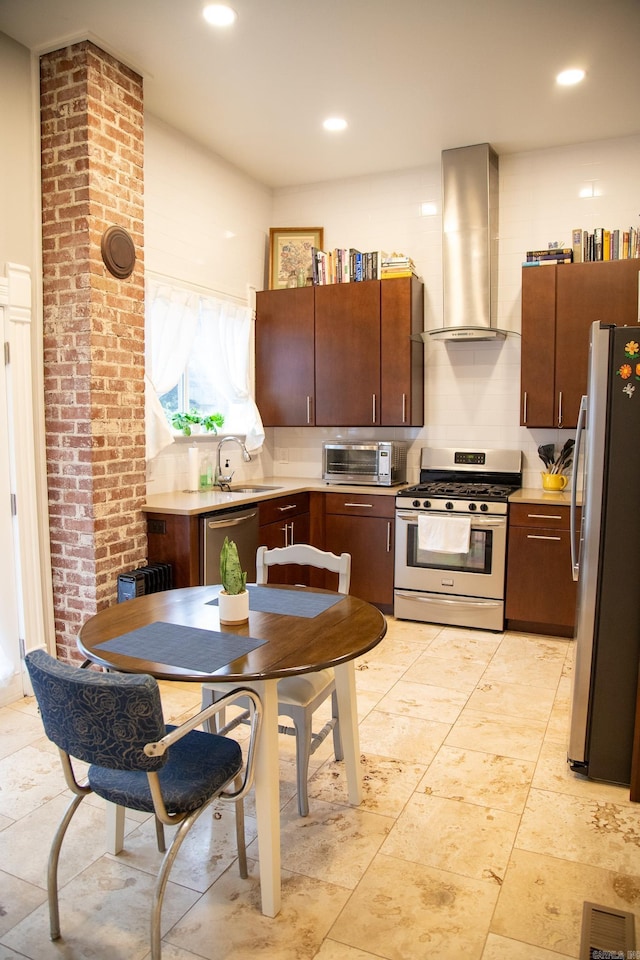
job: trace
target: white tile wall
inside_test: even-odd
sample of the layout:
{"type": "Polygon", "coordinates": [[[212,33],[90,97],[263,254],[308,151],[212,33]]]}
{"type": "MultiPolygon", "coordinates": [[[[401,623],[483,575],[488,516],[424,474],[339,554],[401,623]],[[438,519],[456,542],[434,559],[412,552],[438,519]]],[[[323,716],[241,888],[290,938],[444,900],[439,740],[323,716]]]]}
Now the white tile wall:
{"type": "MultiPolygon", "coordinates": [[[[323,226],[325,249],[341,246],[410,253],[425,283],[425,330],[442,324],[440,164],[380,175],[268,191],[151,118],[146,129],[146,268],[243,295],[247,283],[263,287],[269,226],[323,226]],[[439,214],[429,217],[420,216],[422,202],[436,201],[439,214]]],[[[631,137],[500,157],[500,237],[498,326],[512,332],[503,343],[429,343],[425,348],[425,426],[420,430],[381,430],[377,436],[409,439],[413,445],[409,455],[410,479],[417,477],[420,447],[427,444],[518,448],[524,452],[524,483],[535,486],[539,483],[538,443],[555,441],[561,445],[571,432],[519,428],[520,316],[520,266],[527,249],[543,247],[555,239],[569,245],[574,226],[592,231],[597,226],[625,228],[637,222],[640,135],[631,137]],[[593,180],[595,196],[587,200],[579,198],[580,187],[593,180]]],[[[370,435],[370,430],[268,429],[265,450],[251,465],[237,467],[239,476],[269,475],[272,470],[283,475],[319,477],[321,442],[340,433],[358,437],[370,435]]],[[[181,482],[181,467],[169,461],[187,459],[181,446],[176,453],[166,453],[150,465],[150,492],[164,491],[181,482]]]]}
{"type": "MultiPolygon", "coordinates": [[[[540,465],[536,449],[541,442],[562,443],[573,432],[556,430],[529,430],[519,427],[521,264],[527,249],[543,247],[556,240],[570,245],[572,228],[579,227],[591,231],[597,226],[627,228],[638,219],[638,166],[640,162],[640,136],[500,157],[500,230],[498,326],[514,333],[501,343],[429,343],[425,348],[425,427],[419,431],[397,431],[397,436],[409,435],[415,442],[408,461],[415,474],[421,445],[512,447],[524,451],[524,485],[538,486],[540,465]],[[593,180],[596,196],[587,200],[579,198],[580,187],[593,180]]],[[[434,199],[441,209],[440,164],[414,170],[279,190],[274,195],[273,222],[278,225],[322,225],[325,230],[325,247],[352,246],[361,249],[399,250],[412,256],[425,283],[425,330],[442,324],[441,241],[441,216],[420,217],[420,204],[434,199]]],[[[313,467],[319,476],[319,451],[324,431],[277,429],[273,447],[295,449],[289,464],[275,464],[277,471],[294,475],[301,466],[313,467]]]]}

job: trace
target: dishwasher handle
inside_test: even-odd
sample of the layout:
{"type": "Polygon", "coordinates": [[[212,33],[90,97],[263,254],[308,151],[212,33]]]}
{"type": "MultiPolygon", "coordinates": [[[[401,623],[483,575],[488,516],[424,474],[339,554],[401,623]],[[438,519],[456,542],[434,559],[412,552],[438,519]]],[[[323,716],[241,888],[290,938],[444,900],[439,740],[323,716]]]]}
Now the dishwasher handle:
{"type": "Polygon", "coordinates": [[[216,521],[210,520],[207,521],[207,526],[211,529],[217,529],[236,526],[254,518],[258,516],[256,512],[251,514],[236,518],[230,518],[216,521]]]}

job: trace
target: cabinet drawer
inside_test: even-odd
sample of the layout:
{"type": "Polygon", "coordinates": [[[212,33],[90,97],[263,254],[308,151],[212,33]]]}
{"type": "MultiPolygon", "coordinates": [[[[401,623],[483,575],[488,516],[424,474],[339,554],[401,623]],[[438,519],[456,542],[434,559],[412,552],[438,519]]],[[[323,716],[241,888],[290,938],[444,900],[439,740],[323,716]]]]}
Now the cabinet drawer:
{"type": "Polygon", "coordinates": [[[570,526],[570,508],[566,505],[542,504],[511,504],[509,508],[509,520],[510,526],[542,528],[564,530],[568,530],[570,526]]]}
{"type": "Polygon", "coordinates": [[[309,512],[310,506],[309,493],[299,493],[289,496],[281,497],[261,502],[259,506],[259,519],[260,525],[268,524],[276,521],[285,520],[300,514],[309,512]]]}
{"type": "Polygon", "coordinates": [[[395,500],[394,496],[381,495],[353,494],[347,493],[343,494],[331,493],[325,495],[325,513],[356,516],[373,516],[393,519],[395,510],[395,500]]]}

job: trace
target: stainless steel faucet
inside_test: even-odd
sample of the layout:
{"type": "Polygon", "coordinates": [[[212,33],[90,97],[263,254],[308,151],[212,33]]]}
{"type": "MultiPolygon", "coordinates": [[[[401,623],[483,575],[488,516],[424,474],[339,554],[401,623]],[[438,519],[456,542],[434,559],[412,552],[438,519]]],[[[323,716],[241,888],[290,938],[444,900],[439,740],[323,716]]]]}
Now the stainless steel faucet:
{"type": "Polygon", "coordinates": [[[215,482],[221,489],[228,488],[233,478],[233,471],[227,475],[223,475],[221,464],[221,451],[224,444],[232,441],[239,445],[241,449],[244,462],[250,462],[252,458],[246,447],[244,442],[235,436],[228,436],[221,439],[218,444],[217,453],[215,477],[215,482]]]}

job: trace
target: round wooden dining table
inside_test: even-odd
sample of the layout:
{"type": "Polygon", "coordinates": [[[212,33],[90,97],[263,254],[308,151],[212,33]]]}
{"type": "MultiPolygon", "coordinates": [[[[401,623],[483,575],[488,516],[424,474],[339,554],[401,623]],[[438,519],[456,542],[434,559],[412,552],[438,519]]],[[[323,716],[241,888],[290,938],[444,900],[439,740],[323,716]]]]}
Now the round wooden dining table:
{"type": "MultiPolygon", "coordinates": [[[[349,800],[355,806],[362,801],[362,787],[355,682],[354,660],[376,646],[386,634],[386,619],[376,607],[355,597],[310,588],[271,584],[257,587],[251,584],[249,621],[238,625],[220,624],[217,603],[220,585],[182,588],[139,597],[104,609],[88,619],[79,632],[78,648],[87,659],[108,669],[151,675],[162,681],[224,682],[253,687],[263,700],[263,723],[256,760],[255,791],[262,904],[263,914],[274,918],[281,907],[277,680],[284,677],[333,667],[349,800]]],[[[116,854],[123,848],[124,811],[118,807],[109,813],[109,849],[116,854]]]]}

